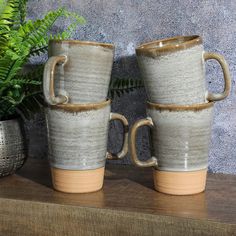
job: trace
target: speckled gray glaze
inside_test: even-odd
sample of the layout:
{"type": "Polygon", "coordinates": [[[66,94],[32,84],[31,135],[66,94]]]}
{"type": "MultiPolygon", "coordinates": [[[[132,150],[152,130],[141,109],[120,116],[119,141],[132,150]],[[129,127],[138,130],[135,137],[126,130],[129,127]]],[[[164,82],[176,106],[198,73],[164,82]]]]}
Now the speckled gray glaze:
{"type": "Polygon", "coordinates": [[[67,107],[63,109],[58,107],[46,108],[46,115],[48,135],[48,155],[51,166],[59,169],[78,170],[83,170],[96,169],[102,167],[104,167],[106,159],[114,160],[123,158],[127,154],[128,148],[128,122],[125,117],[117,113],[110,113],[110,101],[101,103],[91,104],[89,108],[84,105],[77,105],[72,108],[67,107]],[[109,121],[113,120],[120,120],[124,128],[124,138],[121,150],[116,154],[114,154],[107,152],[107,145],[109,121]],[[77,111],[78,107],[81,107],[77,111]]]}
{"type": "MultiPolygon", "coordinates": [[[[204,52],[203,44],[199,43],[194,44],[186,48],[158,53],[159,49],[164,50],[165,47],[168,50],[169,43],[167,46],[154,42],[144,50],[149,50],[158,51],[149,55],[143,50],[142,52],[138,51],[141,46],[136,49],[137,57],[139,65],[144,81],[149,101],[164,104],[178,104],[183,105],[203,103],[209,100],[213,101],[216,100],[221,100],[226,97],[219,94],[211,94],[210,96],[206,89],[205,74],[205,65],[206,55],[215,54],[210,58],[219,60],[219,58],[223,60],[221,56],[217,54],[204,52]]],[[[171,39],[170,41],[170,45],[182,45],[186,42],[179,42],[179,40],[171,39]]],[[[229,75],[227,63],[225,64],[225,69],[223,65],[223,70],[226,70],[229,75]]],[[[229,79],[226,75],[225,80],[229,79]]],[[[227,84],[231,84],[229,80],[227,84]]],[[[230,94],[228,90],[227,95],[230,94]]]]}
{"type": "Polygon", "coordinates": [[[44,77],[44,95],[46,100],[49,104],[68,103],[86,103],[101,102],[106,100],[108,92],[113,61],[114,47],[110,44],[104,44],[82,41],[83,42],[71,40],[67,41],[50,41],[49,46],[49,59],[45,66],[44,77]],[[65,56],[63,63],[58,63],[55,68],[54,77],[55,89],[55,97],[58,99],[53,99],[51,93],[52,89],[50,87],[50,69],[53,67],[50,65],[58,59],[54,56],[65,56]],[[59,100],[60,96],[66,97],[66,100],[59,100]]]}
{"type": "Polygon", "coordinates": [[[98,110],[92,110],[72,113],[61,110],[52,110],[48,108],[46,111],[48,131],[48,148],[49,153],[48,155],[51,166],[56,168],[73,170],[94,169],[102,167],[105,165],[107,147],[108,127],[110,116],[110,105],[98,110]]]}
{"type": "Polygon", "coordinates": [[[173,111],[165,110],[160,110],[152,108],[148,108],[147,111],[148,116],[152,119],[154,127],[151,129],[152,151],[152,155],[158,159],[158,169],[168,171],[192,171],[207,168],[208,164],[208,157],[209,145],[211,137],[211,127],[213,110],[213,106],[202,110],[173,111]]]}

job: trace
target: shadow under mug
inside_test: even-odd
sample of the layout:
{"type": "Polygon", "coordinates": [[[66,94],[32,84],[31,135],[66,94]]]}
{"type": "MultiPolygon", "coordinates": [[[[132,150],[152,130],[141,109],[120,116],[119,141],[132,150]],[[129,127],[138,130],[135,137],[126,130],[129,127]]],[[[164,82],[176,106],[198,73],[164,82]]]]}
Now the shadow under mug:
{"type": "Polygon", "coordinates": [[[184,106],[156,104],[148,102],[147,105],[147,110],[148,118],[137,121],[132,127],[130,135],[130,147],[131,157],[135,165],[141,167],[154,167],[153,173],[155,189],[160,192],[177,195],[182,195],[193,194],[201,192],[205,189],[208,161],[209,142],[211,137],[211,128],[214,102],[184,106]],[[151,127],[151,151],[152,157],[146,161],[140,161],[137,156],[136,149],[136,142],[137,130],[143,126],[147,126],[151,127]]]}
{"type": "Polygon", "coordinates": [[[99,43],[86,41],[70,40],[51,40],[49,43],[49,48],[48,50],[49,58],[45,65],[43,80],[43,89],[46,102],[51,105],[72,103],[73,104],[88,103],[101,102],[107,99],[114,54],[114,45],[112,44],[99,43]]]}
{"type": "Polygon", "coordinates": [[[228,96],[230,91],[231,83],[229,68],[223,56],[216,53],[209,52],[205,52],[203,46],[201,37],[196,35],[191,36],[180,36],[151,42],[143,44],[136,48],[137,59],[144,81],[145,87],[147,91],[148,100],[151,102],[163,104],[171,104],[186,105],[203,103],[207,101],[216,101],[221,100],[228,96]],[[214,59],[218,61],[223,71],[224,79],[224,91],[221,93],[211,93],[207,91],[205,77],[205,60],[214,59]]]}
{"type": "Polygon", "coordinates": [[[102,188],[104,176],[104,172],[106,159],[121,159],[128,153],[128,122],[125,117],[117,113],[110,113],[110,100],[104,102],[93,104],[86,104],[76,105],[72,104],[51,106],[46,110],[46,115],[48,131],[48,138],[49,160],[51,168],[53,183],[55,189],[64,192],[76,193],[91,192],[96,191],[102,188]],[[107,145],[109,126],[109,121],[118,120],[123,124],[124,130],[124,134],[122,148],[117,154],[113,154],[107,151],[107,145]]]}

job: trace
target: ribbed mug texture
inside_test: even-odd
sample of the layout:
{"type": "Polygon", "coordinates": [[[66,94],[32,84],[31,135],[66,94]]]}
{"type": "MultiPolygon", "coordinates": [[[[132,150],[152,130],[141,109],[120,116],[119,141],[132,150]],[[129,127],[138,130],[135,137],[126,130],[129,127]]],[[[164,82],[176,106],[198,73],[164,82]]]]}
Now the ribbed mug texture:
{"type": "Polygon", "coordinates": [[[152,156],[156,157],[158,161],[158,170],[173,171],[193,171],[207,168],[208,164],[208,160],[209,144],[211,136],[211,128],[213,112],[213,103],[208,103],[205,108],[199,109],[199,108],[187,110],[177,110],[159,109],[149,105],[147,109],[147,115],[152,119],[154,127],[151,130],[152,156]]]}
{"type": "Polygon", "coordinates": [[[71,112],[60,109],[52,109],[48,108],[46,111],[47,116],[48,136],[48,148],[49,152],[48,154],[50,163],[52,167],[70,170],[81,170],[94,169],[102,167],[105,165],[107,147],[108,129],[110,117],[110,104],[109,104],[99,109],[94,109],[77,112],[71,112]]]}
{"type": "Polygon", "coordinates": [[[84,103],[102,102],[107,98],[113,61],[114,51],[114,46],[111,44],[107,44],[74,40],[53,40],[49,42],[49,52],[48,50],[49,59],[45,66],[44,77],[44,93],[46,101],[52,105],[56,103],[52,101],[52,91],[54,92],[56,97],[64,96],[68,99],[62,102],[77,104],[84,103]],[[53,68],[53,63],[56,63],[55,70],[53,68]],[[52,69],[51,74],[46,72],[52,69]],[[51,76],[53,82],[49,82],[51,76]],[[61,56],[61,59],[56,59],[61,56]]]}
{"type": "Polygon", "coordinates": [[[208,101],[216,101],[224,99],[229,93],[231,84],[230,79],[229,69],[224,57],[216,53],[205,52],[203,46],[201,37],[196,35],[192,36],[181,36],[167,39],[159,40],[143,44],[136,48],[137,59],[147,92],[148,100],[151,102],[163,104],[177,104],[182,105],[199,104],[208,101]],[[208,92],[206,87],[205,72],[205,60],[214,59],[220,63],[223,71],[225,83],[225,88],[223,93],[215,94],[208,92]]]}

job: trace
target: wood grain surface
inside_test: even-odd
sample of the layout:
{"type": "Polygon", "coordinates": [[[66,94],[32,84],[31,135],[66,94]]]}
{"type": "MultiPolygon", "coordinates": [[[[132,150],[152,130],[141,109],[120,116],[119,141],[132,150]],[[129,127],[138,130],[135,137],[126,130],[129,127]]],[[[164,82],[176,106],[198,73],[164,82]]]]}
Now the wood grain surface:
{"type": "Polygon", "coordinates": [[[45,236],[66,235],[162,235],[236,235],[236,176],[219,174],[208,174],[207,189],[205,193],[189,196],[174,196],[158,193],[153,189],[152,172],[151,168],[139,169],[131,166],[111,165],[106,166],[106,175],[103,189],[97,192],[88,194],[67,194],[54,191],[52,187],[48,165],[46,161],[29,159],[23,168],[15,175],[0,179],[0,236],[15,235],[41,235],[45,236]]]}

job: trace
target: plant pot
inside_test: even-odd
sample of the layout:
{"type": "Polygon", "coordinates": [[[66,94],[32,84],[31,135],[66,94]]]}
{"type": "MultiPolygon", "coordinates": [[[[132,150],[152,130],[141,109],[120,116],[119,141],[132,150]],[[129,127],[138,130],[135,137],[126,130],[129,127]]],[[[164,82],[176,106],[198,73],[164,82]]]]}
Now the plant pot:
{"type": "Polygon", "coordinates": [[[26,158],[26,149],[24,132],[19,119],[14,119],[10,120],[0,121],[0,177],[1,177],[13,174],[17,170],[21,168],[25,162],[26,158]]]}

